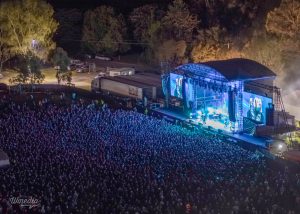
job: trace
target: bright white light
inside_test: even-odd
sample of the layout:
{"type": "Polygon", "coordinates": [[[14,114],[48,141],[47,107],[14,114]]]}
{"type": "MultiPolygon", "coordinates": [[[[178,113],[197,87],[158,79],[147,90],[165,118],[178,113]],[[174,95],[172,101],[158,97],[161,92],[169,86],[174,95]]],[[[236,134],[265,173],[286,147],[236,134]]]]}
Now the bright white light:
{"type": "Polygon", "coordinates": [[[216,110],[211,107],[208,107],[207,109],[209,114],[213,114],[215,111],[216,110]]]}
{"type": "Polygon", "coordinates": [[[218,114],[222,114],[222,110],[221,109],[217,109],[216,112],[218,114]]]}
{"type": "Polygon", "coordinates": [[[283,145],[281,144],[280,145],[279,143],[278,148],[280,151],[283,147],[283,145]]]}
{"type": "Polygon", "coordinates": [[[37,44],[37,40],[33,39],[31,43],[31,47],[34,48],[36,48],[37,44]]]}

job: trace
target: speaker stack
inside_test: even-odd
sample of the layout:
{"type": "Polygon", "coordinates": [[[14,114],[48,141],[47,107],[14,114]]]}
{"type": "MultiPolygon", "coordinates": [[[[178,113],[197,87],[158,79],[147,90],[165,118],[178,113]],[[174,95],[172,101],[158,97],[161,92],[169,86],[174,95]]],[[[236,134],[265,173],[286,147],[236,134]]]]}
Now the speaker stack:
{"type": "Polygon", "coordinates": [[[266,109],[266,125],[269,126],[274,126],[274,105],[272,104],[267,108],[266,109]]]}

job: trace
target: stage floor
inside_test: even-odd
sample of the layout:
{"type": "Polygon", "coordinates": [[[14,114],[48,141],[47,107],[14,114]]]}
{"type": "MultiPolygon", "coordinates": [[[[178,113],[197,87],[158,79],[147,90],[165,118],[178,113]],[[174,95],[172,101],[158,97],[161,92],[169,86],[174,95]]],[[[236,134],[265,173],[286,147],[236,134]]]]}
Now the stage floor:
{"type": "MultiPolygon", "coordinates": [[[[267,142],[265,138],[260,138],[245,134],[234,134],[229,132],[231,131],[222,130],[222,134],[223,134],[236,140],[239,141],[250,144],[254,146],[266,149],[267,147],[267,142]]],[[[168,109],[161,108],[159,109],[152,110],[154,111],[165,117],[165,119],[170,121],[171,122],[175,122],[175,120],[177,120],[192,124],[198,127],[199,123],[198,119],[191,119],[184,115],[178,112],[178,113],[168,109]]],[[[207,128],[211,127],[214,131],[218,131],[219,128],[220,130],[221,123],[220,123],[216,121],[209,121],[205,124],[200,125],[205,128],[207,128]]]]}

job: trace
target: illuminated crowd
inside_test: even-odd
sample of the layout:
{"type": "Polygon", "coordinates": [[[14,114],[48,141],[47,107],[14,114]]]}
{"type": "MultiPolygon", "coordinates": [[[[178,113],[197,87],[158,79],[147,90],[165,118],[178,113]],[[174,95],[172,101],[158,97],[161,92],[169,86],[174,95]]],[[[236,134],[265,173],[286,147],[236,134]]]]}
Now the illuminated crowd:
{"type": "Polygon", "coordinates": [[[297,167],[292,169],[286,165],[276,165],[273,160],[268,160],[238,146],[227,142],[219,135],[201,130],[192,131],[134,111],[113,110],[92,104],[88,106],[78,105],[60,107],[43,101],[32,108],[11,103],[0,114],[0,148],[8,154],[11,163],[9,167],[0,169],[0,213],[50,213],[63,214],[67,213],[156,214],[179,214],[183,213],[202,214],[236,214],[240,213],[269,214],[300,214],[300,172],[297,167]],[[30,196],[40,200],[40,205],[31,209],[9,204],[9,197],[30,196]]]}

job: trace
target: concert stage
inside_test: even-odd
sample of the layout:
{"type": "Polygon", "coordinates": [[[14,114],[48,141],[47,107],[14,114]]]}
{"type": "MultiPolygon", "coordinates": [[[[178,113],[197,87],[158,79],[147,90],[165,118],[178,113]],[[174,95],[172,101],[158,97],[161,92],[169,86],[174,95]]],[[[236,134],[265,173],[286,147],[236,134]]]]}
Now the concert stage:
{"type": "MultiPolygon", "coordinates": [[[[280,89],[274,86],[274,81],[276,77],[275,73],[266,67],[259,63],[248,59],[231,59],[229,60],[215,61],[200,63],[191,63],[181,65],[167,72],[162,75],[162,87],[165,98],[165,107],[168,111],[168,116],[172,115],[183,121],[189,120],[193,124],[198,126],[211,127],[217,130],[221,130],[236,137],[236,133],[246,133],[250,135],[261,136],[271,136],[265,132],[260,132],[266,127],[270,127],[274,130],[279,130],[276,127],[287,125],[288,121],[285,113],[281,115],[275,113],[280,112],[285,112],[280,93],[280,89]]],[[[264,146],[264,143],[255,138],[240,136],[240,140],[250,141],[255,144],[264,146]]]]}
{"type": "MultiPolygon", "coordinates": [[[[169,109],[161,108],[157,109],[153,110],[153,111],[165,120],[175,124],[186,126],[191,126],[201,128],[227,136],[229,141],[233,143],[237,143],[247,147],[257,148],[268,149],[267,140],[268,139],[255,137],[247,134],[235,134],[228,131],[219,129],[214,127],[213,121],[209,124],[202,124],[197,121],[197,119],[191,119],[183,114],[179,112],[173,111],[169,109]]],[[[216,121],[215,124],[219,126],[219,122],[216,121]]]]}

